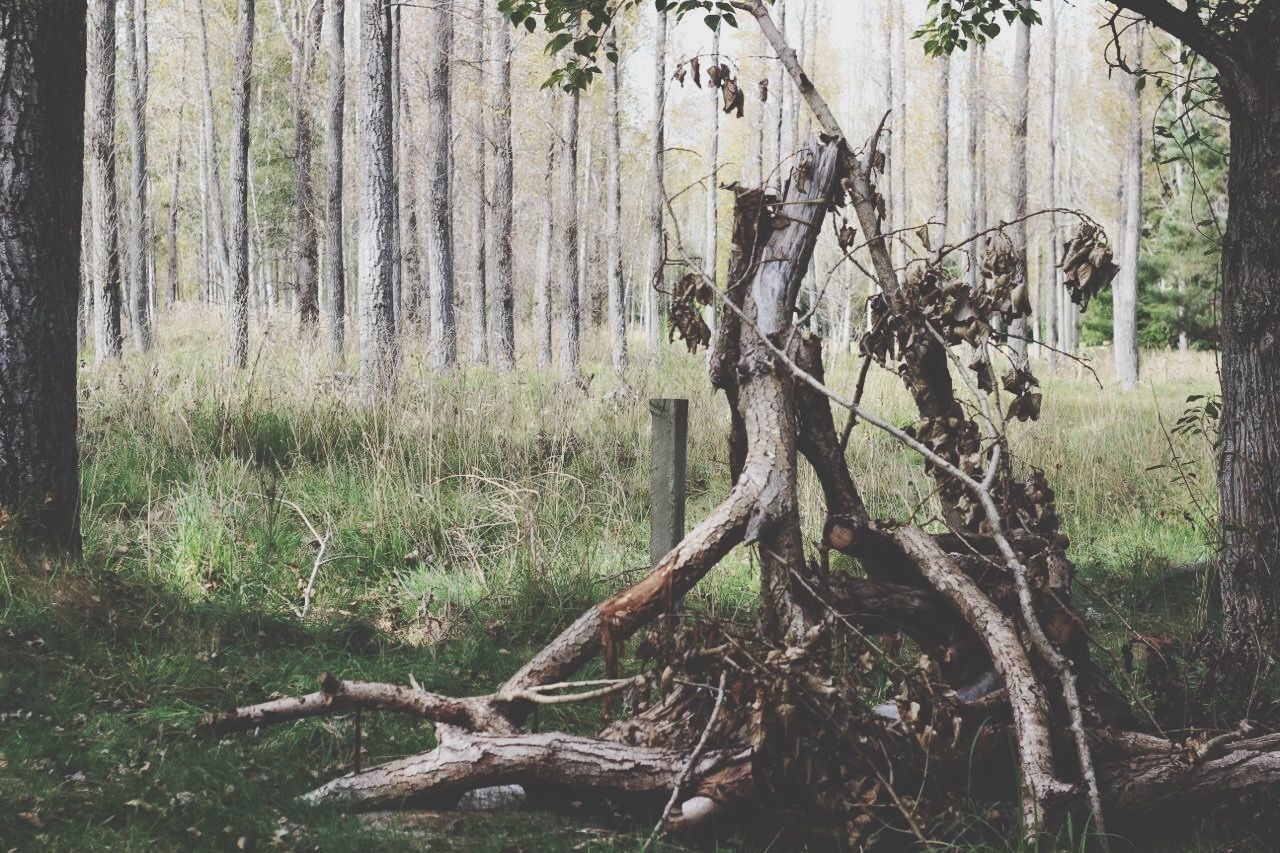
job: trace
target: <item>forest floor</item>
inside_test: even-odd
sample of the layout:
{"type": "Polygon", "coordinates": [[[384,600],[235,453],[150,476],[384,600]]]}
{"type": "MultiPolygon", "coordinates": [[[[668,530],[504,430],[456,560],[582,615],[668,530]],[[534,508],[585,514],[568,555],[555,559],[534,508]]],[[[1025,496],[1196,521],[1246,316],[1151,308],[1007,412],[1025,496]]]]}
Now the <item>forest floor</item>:
{"type": "MultiPolygon", "coordinates": [[[[526,365],[509,378],[468,366],[445,378],[431,376],[419,355],[408,355],[396,403],[372,412],[357,404],[352,377],[324,369],[322,355],[298,352],[291,321],[269,330],[247,373],[234,377],[220,369],[222,332],[215,319],[186,313],[169,322],[155,355],[82,370],[83,560],[72,562],[0,554],[0,849],[344,849],[571,850],[634,849],[649,826],[516,812],[495,816],[467,813],[390,824],[300,805],[295,796],[352,768],[354,731],[349,717],[309,720],[221,739],[194,734],[194,724],[206,710],[312,689],[318,672],[403,683],[412,675],[423,687],[458,696],[488,692],[573,617],[644,570],[647,552],[648,408],[651,395],[690,398],[689,519],[695,520],[727,491],[726,405],[709,393],[704,359],[667,349],[659,366],[638,351],[624,391],[599,360],[585,395],[526,365]],[[304,591],[317,560],[313,599],[303,619],[304,591]]],[[[1168,570],[1208,555],[1205,519],[1213,515],[1211,446],[1201,437],[1167,434],[1193,395],[1216,390],[1212,355],[1148,355],[1142,389],[1125,394],[1112,385],[1104,352],[1095,356],[1103,388],[1079,365],[1052,373],[1038,364],[1045,397],[1042,420],[1011,429],[1018,457],[1048,471],[1081,574],[1078,605],[1093,619],[1103,654],[1124,684],[1119,658],[1127,633],[1188,633],[1210,616],[1197,579],[1168,570]],[[1168,466],[1175,455],[1184,462],[1182,477],[1168,466]]],[[[882,435],[859,428],[851,441],[852,468],[874,515],[930,518],[929,484],[917,457],[882,435]]],[[[693,592],[689,607],[725,618],[751,620],[756,582],[748,555],[739,550],[693,592]]],[[[430,748],[431,728],[389,714],[364,720],[365,765],[430,748]]],[[[909,424],[909,401],[894,377],[874,371],[864,399],[873,410],[909,424]]],[[[597,706],[544,712],[539,726],[589,731],[600,720],[597,706]]],[[[1170,834],[1180,849],[1221,849],[1212,823],[1170,834]]],[[[828,380],[852,388],[858,362],[829,356],[828,380]]],[[[975,805],[974,828],[957,842],[962,849],[986,845],[975,805]]],[[[820,493],[806,472],[801,500],[815,507],[820,493]]]]}

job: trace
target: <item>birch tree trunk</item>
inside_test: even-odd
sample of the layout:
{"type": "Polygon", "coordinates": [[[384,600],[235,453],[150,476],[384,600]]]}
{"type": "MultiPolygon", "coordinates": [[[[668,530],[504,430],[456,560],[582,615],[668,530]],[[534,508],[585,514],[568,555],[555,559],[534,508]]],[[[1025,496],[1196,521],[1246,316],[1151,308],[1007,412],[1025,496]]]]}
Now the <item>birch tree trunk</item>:
{"type": "Polygon", "coordinates": [[[331,364],[340,364],[344,356],[345,342],[345,283],[343,237],[343,207],[345,72],[345,0],[327,0],[329,20],[328,55],[329,59],[329,85],[327,109],[326,142],[327,175],[326,184],[326,214],[324,230],[323,275],[323,290],[325,297],[326,345],[331,364]]]}
{"type": "Polygon", "coordinates": [[[250,128],[250,99],[252,75],[252,52],[255,24],[255,0],[239,0],[234,39],[235,63],[232,85],[233,119],[231,158],[229,173],[230,195],[230,241],[228,254],[230,273],[228,307],[229,359],[230,365],[240,370],[247,367],[248,355],[249,226],[248,183],[250,128]]]}
{"type": "MultiPolygon", "coordinates": [[[[984,51],[976,45],[969,54],[968,90],[968,158],[970,166],[968,229],[973,235],[985,230],[987,218],[986,203],[985,153],[984,139],[986,106],[983,91],[985,84],[985,76],[983,72],[984,51]]],[[[981,241],[968,248],[968,272],[969,286],[974,292],[978,291],[980,280],[978,257],[981,245],[981,241]]]]}
{"type": "MultiPolygon", "coordinates": [[[[707,163],[707,185],[705,217],[704,268],[712,280],[718,282],[717,265],[718,233],[718,184],[720,125],[719,90],[712,88],[710,93],[712,102],[710,142],[707,163]]],[[[711,62],[720,64],[720,32],[718,26],[713,35],[711,62]]],[[[714,318],[715,311],[707,312],[714,318]]]]}
{"type": "Polygon", "coordinates": [[[89,151],[89,171],[92,199],[92,277],[94,294],[95,362],[119,361],[122,351],[120,271],[119,267],[115,138],[115,88],[116,24],[114,0],[91,0],[88,12],[88,90],[90,102],[89,123],[85,136],[89,151]]]}
{"type": "Polygon", "coordinates": [[[431,362],[437,370],[451,370],[457,363],[457,338],[454,307],[453,239],[451,229],[451,176],[450,171],[451,117],[450,61],[452,52],[454,2],[433,4],[428,13],[429,40],[428,47],[428,103],[426,148],[428,203],[428,275],[432,291],[431,330],[430,338],[431,362]]]}
{"type": "Polygon", "coordinates": [[[494,21],[489,28],[490,39],[489,60],[495,70],[492,105],[488,113],[488,135],[493,154],[493,216],[490,221],[490,252],[493,264],[493,288],[490,297],[492,312],[491,327],[493,356],[496,369],[503,373],[511,371],[515,362],[514,275],[512,250],[514,175],[511,82],[512,57],[510,28],[506,19],[494,21]]]}
{"type": "Polygon", "coordinates": [[[628,365],[628,357],[621,244],[621,182],[620,73],[617,62],[606,61],[605,70],[607,79],[609,116],[607,132],[608,149],[607,212],[607,252],[608,306],[611,360],[613,369],[618,376],[624,375],[628,365]]]}
{"type": "MultiPolygon", "coordinates": [[[[80,550],[77,439],[76,327],[79,296],[85,133],[86,56],[91,54],[96,87],[111,78],[104,51],[114,41],[102,28],[114,24],[111,4],[100,0],[89,8],[96,44],[87,45],[85,3],[81,0],[13,0],[0,5],[0,109],[0,271],[0,395],[5,427],[0,428],[0,514],[9,519],[3,535],[76,551],[80,550]]],[[[93,137],[94,145],[104,142],[100,132],[93,137]]],[[[98,120],[96,105],[90,120],[98,120]]]]}
{"type": "Polygon", "coordinates": [[[646,343],[651,353],[657,354],[661,343],[662,325],[662,302],[655,286],[662,286],[664,270],[664,256],[663,231],[665,196],[664,173],[665,138],[665,92],[666,78],[665,65],[667,34],[667,13],[661,10],[657,15],[655,32],[654,67],[654,100],[651,139],[651,173],[648,217],[649,245],[648,280],[645,284],[645,321],[646,343]]]}
{"type": "Polygon", "coordinates": [[[580,90],[562,94],[562,119],[561,134],[563,147],[559,165],[561,215],[558,235],[560,239],[559,252],[561,287],[561,332],[560,371],[563,377],[576,383],[580,378],[580,263],[578,239],[579,227],[577,211],[578,199],[578,133],[580,102],[580,90]]]}
{"type": "MultiPolygon", "coordinates": [[[[1028,208],[1028,180],[1027,139],[1029,104],[1030,24],[1021,20],[1014,24],[1016,31],[1013,71],[1012,160],[1011,190],[1013,204],[1011,238],[1024,278],[1028,275],[1027,229],[1025,218],[1028,208]]],[[[1032,326],[1025,317],[1019,317],[1010,324],[1009,333],[1012,356],[1016,362],[1025,363],[1028,355],[1027,339],[1032,326]]]]}
{"type": "Polygon", "coordinates": [[[393,312],[394,224],[394,198],[391,71],[391,25],[382,0],[360,0],[360,64],[357,133],[360,152],[358,254],[360,357],[360,386],[366,402],[373,403],[385,398],[393,388],[399,358],[393,312]]]}
{"type": "MultiPolygon", "coordinates": [[[[1145,78],[1138,74],[1126,81],[1128,114],[1124,169],[1123,212],[1120,270],[1113,285],[1113,345],[1116,376],[1122,387],[1128,389],[1137,387],[1139,376],[1139,361],[1137,333],[1138,268],[1142,221],[1143,121],[1141,91],[1145,78]]],[[[1133,27],[1133,51],[1127,61],[1140,72],[1143,65],[1144,29],[1139,23],[1133,27]]]]}
{"type": "Polygon", "coordinates": [[[486,250],[486,170],[487,142],[484,131],[488,97],[485,39],[485,23],[488,0],[476,0],[472,30],[473,52],[473,83],[471,123],[473,151],[471,239],[469,243],[472,251],[470,269],[472,279],[470,304],[471,320],[471,359],[475,364],[488,364],[488,324],[486,250]]]}
{"type": "MultiPolygon", "coordinates": [[[[909,220],[906,186],[906,73],[903,10],[898,0],[890,0],[891,32],[890,60],[893,81],[891,107],[892,111],[890,141],[892,153],[889,159],[889,168],[893,170],[890,202],[893,227],[899,229],[907,227],[909,220]]],[[[895,247],[894,256],[898,267],[905,266],[907,258],[907,244],[900,236],[891,243],[895,247]]]]}
{"type": "Polygon", "coordinates": [[[147,29],[146,24],[147,0],[125,0],[123,41],[125,62],[127,66],[127,89],[129,101],[129,122],[131,187],[128,202],[130,214],[129,232],[130,294],[133,342],[139,352],[148,352],[153,344],[153,336],[148,279],[150,244],[148,229],[148,197],[146,112],[148,81],[146,50],[147,29]]]}

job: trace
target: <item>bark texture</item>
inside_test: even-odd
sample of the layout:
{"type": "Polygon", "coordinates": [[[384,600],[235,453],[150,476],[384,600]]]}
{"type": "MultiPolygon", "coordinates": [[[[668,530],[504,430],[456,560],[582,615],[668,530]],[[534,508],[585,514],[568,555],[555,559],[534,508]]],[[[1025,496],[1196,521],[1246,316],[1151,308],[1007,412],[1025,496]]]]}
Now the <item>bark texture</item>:
{"type": "MultiPolygon", "coordinates": [[[[1014,100],[1012,113],[1012,221],[1010,235],[1024,281],[1028,273],[1027,228],[1025,220],[1028,208],[1028,170],[1027,137],[1030,100],[1030,24],[1020,20],[1014,24],[1016,31],[1013,71],[1014,100]]],[[[1018,317],[1010,326],[1010,348],[1015,361],[1025,363],[1028,356],[1027,340],[1032,325],[1026,317],[1018,317]]]]}
{"type": "Polygon", "coordinates": [[[239,369],[247,368],[248,361],[248,304],[250,279],[249,200],[250,97],[251,91],[253,46],[256,17],[255,0],[239,0],[234,37],[234,69],[232,81],[232,116],[231,155],[229,173],[229,232],[228,259],[230,278],[228,285],[228,355],[230,366],[239,369]]]}
{"type": "Polygon", "coordinates": [[[489,361],[489,348],[486,227],[487,207],[487,141],[485,137],[485,119],[487,111],[488,89],[486,67],[485,28],[487,0],[477,0],[473,14],[473,81],[472,110],[470,118],[473,147],[471,239],[469,243],[471,250],[469,269],[471,284],[469,309],[471,314],[471,361],[485,366],[489,361]]]}
{"type": "Polygon", "coordinates": [[[560,373],[567,379],[574,381],[580,379],[580,354],[581,308],[579,300],[581,285],[580,276],[578,197],[578,134],[580,103],[580,93],[576,90],[562,95],[561,133],[562,149],[558,165],[560,214],[558,231],[559,243],[561,347],[560,352],[560,373]]]}
{"type": "Polygon", "coordinates": [[[116,106],[115,92],[116,32],[115,4],[110,0],[91,0],[88,11],[88,94],[90,101],[85,141],[88,147],[92,218],[92,257],[90,265],[94,296],[95,362],[117,361],[122,354],[121,296],[117,202],[115,134],[116,106]]]}
{"type": "Polygon", "coordinates": [[[342,361],[345,348],[345,280],[343,238],[343,203],[344,145],[343,133],[345,98],[345,0],[327,0],[329,20],[327,49],[329,65],[329,87],[327,100],[325,216],[323,266],[323,290],[325,298],[325,333],[326,347],[331,362],[337,364],[342,361]]]}
{"type": "Polygon", "coordinates": [[[294,113],[293,180],[295,216],[292,247],[299,327],[304,334],[313,334],[317,328],[319,317],[318,290],[318,242],[312,166],[315,130],[310,100],[310,90],[320,43],[324,4],[307,0],[287,0],[287,6],[276,0],[281,26],[289,43],[291,62],[290,75],[294,113]]]}
{"type": "Polygon", "coordinates": [[[662,315],[662,296],[655,288],[663,283],[665,248],[663,240],[663,228],[665,197],[664,174],[665,146],[665,110],[667,15],[664,10],[657,13],[654,54],[654,97],[650,156],[651,170],[647,228],[648,234],[648,278],[644,287],[644,297],[646,344],[652,353],[656,353],[661,343],[662,315]]]}
{"type": "MultiPolygon", "coordinates": [[[[1113,284],[1113,346],[1116,377],[1123,388],[1130,389],[1137,387],[1139,376],[1137,329],[1137,310],[1139,275],[1139,254],[1142,226],[1143,140],[1142,87],[1146,79],[1139,75],[1123,79],[1127,92],[1127,115],[1123,178],[1123,204],[1120,270],[1113,284]]],[[[1144,29],[1140,24],[1133,27],[1133,47],[1130,56],[1125,59],[1141,72],[1144,40],[1144,29]]]]}
{"type": "Polygon", "coordinates": [[[86,17],[84,0],[20,0],[0,6],[0,317],[0,425],[0,538],[78,549],[80,542],[77,444],[76,325],[80,271],[86,65],[86,17]]]}
{"type": "Polygon", "coordinates": [[[394,386],[399,359],[393,301],[395,205],[396,201],[393,171],[392,94],[390,87],[391,38],[390,20],[380,0],[361,0],[360,13],[361,65],[357,125],[361,154],[360,170],[358,258],[359,294],[360,373],[362,393],[369,403],[385,398],[394,386]]]}
{"type": "MultiPolygon", "coordinates": [[[[625,294],[621,246],[621,179],[620,74],[617,62],[606,61],[605,70],[608,88],[608,113],[607,140],[608,168],[606,208],[607,221],[606,240],[606,272],[608,279],[608,314],[611,361],[614,372],[621,376],[626,372],[628,365],[628,343],[627,339],[625,294]]],[[[615,51],[617,46],[615,31],[615,51]]]]}
{"type": "Polygon", "coordinates": [[[490,43],[488,58],[494,69],[493,102],[488,113],[487,125],[493,163],[492,216],[489,223],[490,230],[489,249],[493,271],[491,292],[489,296],[492,312],[490,324],[494,365],[499,372],[509,372],[515,365],[515,309],[513,252],[512,248],[514,213],[514,160],[512,134],[512,55],[510,28],[505,20],[498,20],[489,27],[490,43]]]}
{"type": "Polygon", "coordinates": [[[127,67],[127,88],[129,103],[130,186],[129,203],[129,286],[133,342],[139,352],[148,352],[154,344],[151,311],[151,285],[149,279],[151,246],[148,195],[148,158],[146,108],[148,97],[147,0],[124,0],[124,56],[127,67]]]}
{"type": "Polygon", "coordinates": [[[450,147],[452,140],[450,64],[452,58],[454,2],[442,2],[431,7],[428,13],[429,38],[428,49],[428,98],[426,148],[428,211],[426,226],[428,235],[428,278],[431,288],[431,319],[430,344],[432,365],[438,370],[450,370],[457,364],[457,337],[454,304],[454,257],[451,227],[451,192],[450,147]]]}

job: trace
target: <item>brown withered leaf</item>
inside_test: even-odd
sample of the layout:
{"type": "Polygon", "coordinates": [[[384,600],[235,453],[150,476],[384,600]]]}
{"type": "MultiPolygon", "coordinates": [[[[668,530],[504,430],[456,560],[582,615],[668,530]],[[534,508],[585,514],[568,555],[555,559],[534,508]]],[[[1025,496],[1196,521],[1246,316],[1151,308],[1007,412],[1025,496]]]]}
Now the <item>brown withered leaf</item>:
{"type": "Polygon", "coordinates": [[[679,63],[676,68],[672,76],[682,87],[687,73],[684,63],[679,63]]]}
{"type": "Polygon", "coordinates": [[[1015,398],[1010,404],[1006,415],[1007,419],[1017,419],[1018,421],[1037,420],[1040,416],[1042,393],[1029,393],[1015,398]]]}
{"type": "Polygon", "coordinates": [[[758,85],[758,92],[761,102],[767,102],[769,93],[769,82],[767,78],[759,80],[758,85]]]}
{"type": "MultiPolygon", "coordinates": [[[[698,88],[702,88],[700,66],[700,61],[696,55],[689,60],[689,65],[693,82],[698,88]]],[[[713,79],[711,75],[711,69],[709,69],[708,75],[709,79],[713,79]]]]}
{"type": "Polygon", "coordinates": [[[721,88],[724,105],[723,112],[727,114],[735,112],[737,118],[743,118],[744,94],[733,79],[723,79],[721,88]]]}

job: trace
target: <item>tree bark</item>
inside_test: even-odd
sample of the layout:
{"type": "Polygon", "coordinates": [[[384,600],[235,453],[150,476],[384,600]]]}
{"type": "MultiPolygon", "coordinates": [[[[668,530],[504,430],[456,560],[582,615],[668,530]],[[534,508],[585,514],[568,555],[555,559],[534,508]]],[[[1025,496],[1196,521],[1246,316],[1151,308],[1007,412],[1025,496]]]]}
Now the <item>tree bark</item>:
{"type": "Polygon", "coordinates": [[[553,177],[560,145],[554,139],[548,149],[544,185],[542,212],[542,223],[539,240],[538,276],[535,291],[534,318],[534,330],[537,347],[537,362],[540,368],[550,367],[553,360],[553,328],[551,312],[552,293],[554,286],[554,240],[556,231],[555,200],[553,177]]]}
{"type": "MultiPolygon", "coordinates": [[[[6,422],[0,430],[0,536],[15,542],[29,541],[78,551],[80,545],[77,441],[76,330],[80,272],[87,40],[85,2],[74,0],[17,0],[0,7],[0,236],[0,358],[0,407],[6,422]]],[[[107,3],[94,6],[95,25],[111,14],[107,3]]],[[[102,61],[101,44],[94,46],[94,61],[102,61]]]]}
{"type": "MultiPolygon", "coordinates": [[[[1139,73],[1126,81],[1128,114],[1123,176],[1123,207],[1120,269],[1113,285],[1113,347],[1116,376],[1122,387],[1128,389],[1137,387],[1139,376],[1139,358],[1137,336],[1137,307],[1139,276],[1139,252],[1142,226],[1143,118],[1141,92],[1145,78],[1139,73]]],[[[1133,54],[1125,59],[1138,71],[1142,71],[1144,30],[1140,23],[1133,27],[1133,54]]]]}
{"type": "Polygon", "coordinates": [[[472,206],[470,271],[471,277],[470,308],[471,316],[471,359],[474,364],[485,365],[489,363],[489,348],[486,233],[487,199],[486,165],[488,144],[485,135],[485,120],[488,109],[489,90],[486,71],[485,23],[489,0],[476,0],[473,16],[473,82],[471,128],[473,140],[472,206]]]}
{"type": "MultiPolygon", "coordinates": [[[[211,226],[210,232],[220,285],[218,291],[224,293],[230,285],[230,266],[227,228],[216,132],[216,114],[213,101],[214,87],[210,65],[207,25],[204,7],[206,0],[196,0],[197,18],[200,30],[203,85],[202,89],[203,103],[205,196],[207,206],[211,214],[209,218],[211,226]]],[[[215,290],[211,277],[207,277],[206,291],[212,297],[215,290]]]]}
{"type": "Polygon", "coordinates": [[[510,28],[504,19],[496,21],[489,27],[490,37],[489,61],[494,64],[496,74],[493,102],[488,113],[488,134],[493,153],[493,215],[490,220],[490,252],[493,267],[492,290],[490,294],[492,351],[495,367],[501,373],[512,371],[515,361],[515,321],[514,272],[512,246],[513,230],[514,161],[512,135],[512,55],[510,28]]]}
{"type": "Polygon", "coordinates": [[[88,16],[88,92],[90,100],[89,124],[85,135],[89,153],[89,171],[92,199],[92,277],[94,293],[95,358],[98,363],[119,360],[122,350],[120,269],[119,265],[115,136],[116,103],[115,98],[116,25],[114,0],[90,0],[88,16]]]}
{"type": "Polygon", "coordinates": [[[360,169],[358,259],[361,389],[367,403],[383,400],[393,389],[399,358],[393,312],[394,234],[394,196],[391,71],[391,27],[382,0],[360,0],[361,72],[359,78],[359,108],[357,124],[361,160],[360,169]]]}
{"type": "Polygon", "coordinates": [[[167,277],[168,305],[172,307],[179,301],[179,284],[178,230],[180,207],[180,179],[183,162],[182,155],[183,147],[184,111],[180,106],[178,118],[178,127],[175,139],[173,166],[173,178],[168,213],[168,238],[167,277]]]}
{"type": "Polygon", "coordinates": [[[559,175],[560,214],[558,227],[561,301],[560,309],[561,331],[560,372],[564,378],[576,382],[581,378],[580,363],[580,276],[578,204],[578,134],[580,103],[580,91],[576,90],[562,94],[561,156],[558,164],[559,175]]]}
{"type": "Polygon", "coordinates": [[[248,359],[249,223],[248,197],[249,191],[250,100],[252,76],[252,54],[255,24],[255,0],[239,0],[234,39],[235,58],[232,85],[232,115],[233,121],[229,175],[230,195],[228,260],[230,275],[228,301],[229,364],[241,370],[247,367],[248,359]]]}
{"type": "Polygon", "coordinates": [[[646,345],[652,354],[656,354],[661,344],[662,322],[662,296],[654,287],[663,285],[665,250],[663,238],[665,195],[664,172],[665,140],[665,110],[667,15],[666,11],[658,11],[656,18],[654,58],[654,98],[651,134],[651,170],[648,215],[648,280],[645,284],[644,293],[646,345]]]}
{"type": "Polygon", "coordinates": [[[428,102],[426,147],[428,204],[428,276],[431,288],[431,363],[438,370],[450,370],[457,364],[457,337],[454,304],[454,265],[450,210],[451,202],[450,148],[452,139],[450,65],[453,47],[453,17],[455,6],[452,2],[442,2],[431,7],[428,13],[428,102]]]}
{"type": "Polygon", "coordinates": [[[148,193],[146,108],[148,91],[146,0],[125,0],[123,41],[125,62],[128,68],[127,87],[129,102],[129,124],[131,188],[129,200],[130,221],[129,226],[130,295],[133,342],[139,352],[148,352],[153,344],[149,275],[150,246],[148,193]]]}
{"type": "Polygon", "coordinates": [[[949,168],[950,140],[950,99],[951,57],[938,57],[933,60],[935,76],[934,87],[934,123],[938,138],[935,155],[933,182],[933,219],[938,223],[931,228],[931,244],[936,248],[945,245],[948,236],[949,168]]]}
{"type": "Polygon", "coordinates": [[[344,32],[345,26],[345,0],[327,0],[329,11],[329,35],[328,39],[329,81],[326,141],[327,174],[326,183],[326,214],[324,232],[323,275],[326,306],[326,345],[331,363],[340,364],[344,356],[345,342],[345,281],[343,239],[343,209],[345,65],[344,32]]]}
{"type": "MultiPolygon", "coordinates": [[[[967,227],[973,235],[985,230],[987,221],[985,163],[986,102],[984,98],[985,84],[984,66],[985,50],[979,46],[974,46],[970,52],[968,73],[967,134],[969,169],[969,189],[967,227]]],[[[968,278],[970,290],[978,292],[981,279],[977,254],[981,245],[980,241],[968,249],[968,278]]]]}
{"type": "MultiPolygon", "coordinates": [[[[617,62],[606,60],[605,69],[608,87],[608,120],[607,135],[608,149],[607,212],[607,252],[608,304],[611,361],[615,374],[622,376],[628,368],[628,349],[621,246],[621,180],[620,73],[617,62]]],[[[617,51],[617,33],[613,31],[614,45],[617,51]]]]}
{"type": "MultiPolygon", "coordinates": [[[[1025,284],[1028,276],[1027,225],[1025,219],[1028,208],[1028,178],[1027,139],[1029,106],[1030,60],[1030,23],[1020,20],[1014,24],[1016,30],[1013,73],[1014,102],[1012,120],[1012,179],[1013,223],[1010,228],[1012,243],[1025,284]]],[[[1019,317],[1010,324],[1010,348],[1014,362],[1025,364],[1028,357],[1027,339],[1033,326],[1026,317],[1019,317]]]]}
{"type": "MultiPolygon", "coordinates": [[[[1222,534],[1221,575],[1225,646],[1251,667],[1266,666],[1280,657],[1280,491],[1280,368],[1280,242],[1275,239],[1276,222],[1280,220],[1280,98],[1270,88],[1261,93],[1228,95],[1231,112],[1231,152],[1228,181],[1230,204],[1222,250],[1221,330],[1222,342],[1221,375],[1223,401],[1219,433],[1218,485],[1222,534]]],[[[1270,30],[1274,43],[1280,43],[1279,27],[1270,30]]]]}
{"type": "MultiPolygon", "coordinates": [[[[1057,54],[1058,32],[1058,17],[1057,4],[1048,4],[1045,32],[1047,42],[1048,90],[1048,122],[1046,162],[1048,196],[1045,205],[1051,210],[1058,206],[1058,183],[1057,138],[1059,131],[1058,58],[1057,54]]],[[[1058,221],[1056,212],[1048,215],[1047,262],[1042,275],[1043,287],[1041,305],[1037,306],[1042,322],[1042,341],[1048,345],[1047,359],[1051,368],[1057,366],[1059,359],[1059,306],[1063,289],[1057,268],[1058,242],[1058,221]]]]}

